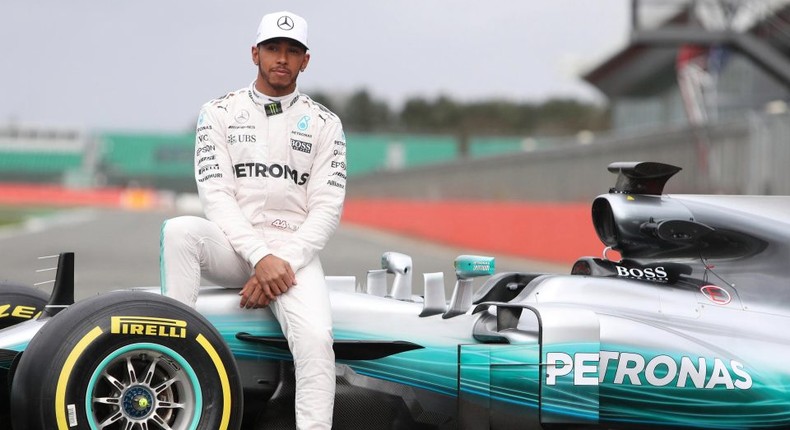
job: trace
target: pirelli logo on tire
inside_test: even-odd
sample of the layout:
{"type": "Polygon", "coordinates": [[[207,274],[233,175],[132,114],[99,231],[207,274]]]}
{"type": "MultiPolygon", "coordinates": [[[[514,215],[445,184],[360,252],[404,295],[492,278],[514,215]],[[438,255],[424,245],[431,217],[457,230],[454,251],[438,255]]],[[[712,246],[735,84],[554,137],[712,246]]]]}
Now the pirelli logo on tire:
{"type": "Polygon", "coordinates": [[[186,332],[187,322],[183,320],[142,316],[113,316],[111,319],[111,333],[125,335],[140,335],[164,337],[179,338],[186,338],[186,332]]]}
{"type": "Polygon", "coordinates": [[[37,308],[33,306],[16,305],[5,303],[0,303],[0,318],[12,317],[17,318],[31,319],[38,316],[41,312],[37,310],[37,308]]]}

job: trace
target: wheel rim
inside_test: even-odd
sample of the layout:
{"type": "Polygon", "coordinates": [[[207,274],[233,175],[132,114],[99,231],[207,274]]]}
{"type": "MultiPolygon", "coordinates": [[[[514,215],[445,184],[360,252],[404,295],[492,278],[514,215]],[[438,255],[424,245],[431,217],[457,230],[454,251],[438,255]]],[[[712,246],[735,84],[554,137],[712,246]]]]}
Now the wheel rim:
{"type": "Polygon", "coordinates": [[[140,343],[126,346],[115,351],[104,359],[93,372],[88,387],[85,407],[91,429],[153,430],[158,429],[191,430],[196,428],[201,416],[202,400],[200,385],[192,366],[178,353],[159,344],[140,343]]]}

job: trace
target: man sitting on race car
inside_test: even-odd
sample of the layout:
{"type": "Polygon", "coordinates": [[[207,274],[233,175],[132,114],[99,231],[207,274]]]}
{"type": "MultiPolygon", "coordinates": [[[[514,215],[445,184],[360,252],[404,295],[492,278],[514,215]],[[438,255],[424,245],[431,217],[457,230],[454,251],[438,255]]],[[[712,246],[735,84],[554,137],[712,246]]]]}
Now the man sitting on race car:
{"type": "Polygon", "coordinates": [[[195,171],[198,191],[207,219],[189,216],[171,218],[163,224],[161,242],[161,278],[163,294],[195,306],[201,276],[214,283],[231,288],[241,288],[241,308],[269,307],[279,321],[293,355],[296,374],[296,422],[299,429],[331,428],[335,386],[335,370],[329,296],[318,254],[338,226],[345,194],[345,138],[339,117],[297,90],[296,80],[309,63],[306,20],[286,11],[264,15],[252,51],[252,59],[257,68],[257,79],[249,86],[206,103],[201,110],[196,131],[195,171]]]}

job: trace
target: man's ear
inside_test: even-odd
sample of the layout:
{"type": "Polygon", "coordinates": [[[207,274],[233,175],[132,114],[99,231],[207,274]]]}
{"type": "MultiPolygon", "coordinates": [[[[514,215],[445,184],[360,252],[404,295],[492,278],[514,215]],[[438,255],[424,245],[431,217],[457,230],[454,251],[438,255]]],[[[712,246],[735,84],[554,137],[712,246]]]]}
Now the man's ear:
{"type": "Polygon", "coordinates": [[[301,66],[300,69],[301,72],[304,72],[307,67],[308,64],[310,59],[310,54],[308,53],[306,53],[301,66]]]}
{"type": "Polygon", "coordinates": [[[257,46],[252,46],[251,51],[251,55],[253,62],[256,66],[259,65],[259,52],[257,46]]]}

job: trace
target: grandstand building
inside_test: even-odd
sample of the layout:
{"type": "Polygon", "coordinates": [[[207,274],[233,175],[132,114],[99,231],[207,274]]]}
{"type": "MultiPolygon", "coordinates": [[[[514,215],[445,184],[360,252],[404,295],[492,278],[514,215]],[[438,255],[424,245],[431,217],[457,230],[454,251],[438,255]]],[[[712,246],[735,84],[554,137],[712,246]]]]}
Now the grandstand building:
{"type": "Polygon", "coordinates": [[[585,75],[584,79],[606,94],[612,111],[612,125],[615,130],[686,125],[700,125],[741,118],[750,113],[764,111],[781,112],[790,100],[790,6],[786,0],[780,1],[769,0],[732,2],[723,0],[683,1],[632,0],[632,31],[629,44],[585,75]]]}
{"type": "Polygon", "coordinates": [[[94,149],[90,135],[83,130],[70,128],[43,127],[10,123],[4,127],[0,126],[0,181],[19,181],[40,183],[81,181],[84,174],[92,172],[94,149]]]}

